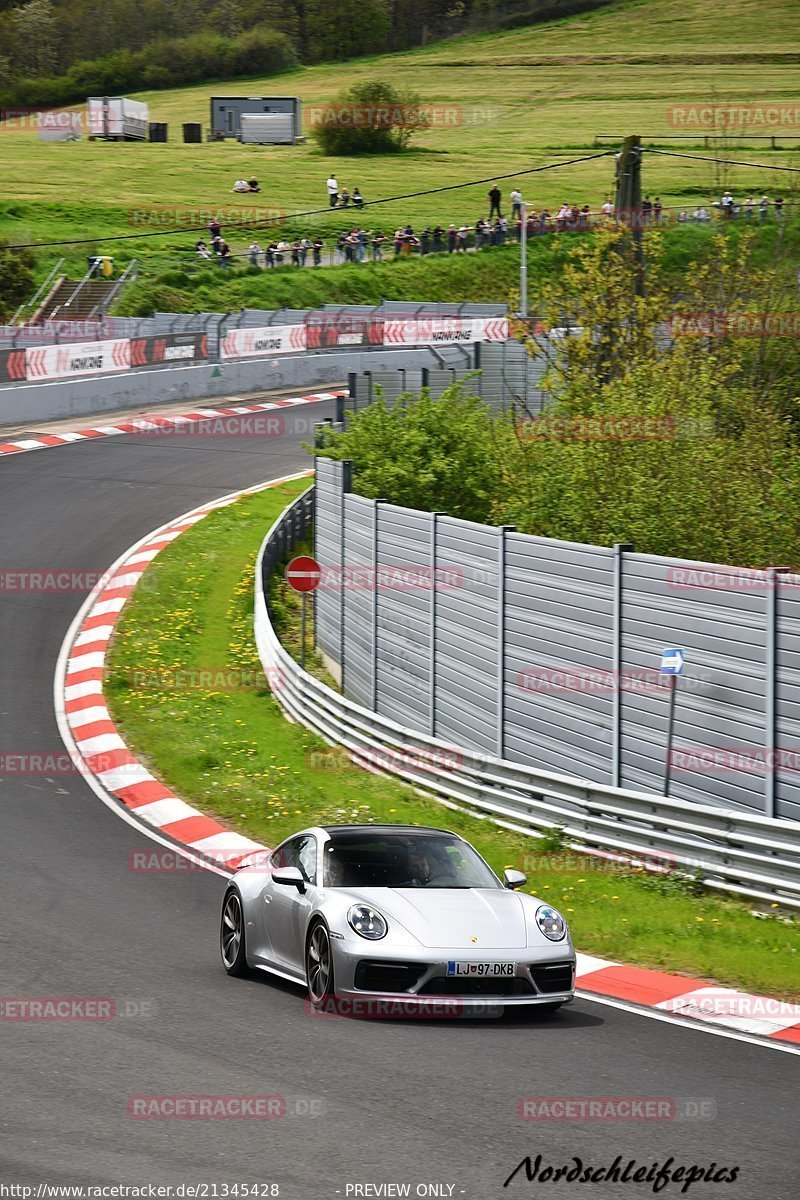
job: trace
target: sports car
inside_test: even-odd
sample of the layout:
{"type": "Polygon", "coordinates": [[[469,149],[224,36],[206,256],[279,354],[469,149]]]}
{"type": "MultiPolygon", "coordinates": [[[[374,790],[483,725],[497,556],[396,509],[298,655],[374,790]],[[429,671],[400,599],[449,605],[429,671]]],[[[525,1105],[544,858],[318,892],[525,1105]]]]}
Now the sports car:
{"type": "Polygon", "coordinates": [[[223,899],[220,933],[221,958],[228,975],[241,976],[256,968],[305,985],[314,1008],[380,1014],[382,1002],[402,1001],[405,1010],[447,1001],[444,1011],[531,1006],[552,1011],[574,998],[575,956],[566,921],[552,906],[518,890],[527,882],[524,873],[506,868],[502,881],[468,842],[453,832],[414,826],[345,825],[308,828],[284,841],[277,849],[248,855],[230,880],[223,899]]]}

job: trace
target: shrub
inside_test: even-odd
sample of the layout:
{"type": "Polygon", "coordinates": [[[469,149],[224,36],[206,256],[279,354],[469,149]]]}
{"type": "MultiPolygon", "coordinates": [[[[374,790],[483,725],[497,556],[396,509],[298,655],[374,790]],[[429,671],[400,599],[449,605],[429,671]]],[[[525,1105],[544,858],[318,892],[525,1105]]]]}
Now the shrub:
{"type": "Polygon", "coordinates": [[[324,112],[314,130],[313,135],[324,154],[342,157],[370,154],[382,154],[395,153],[406,149],[414,135],[429,127],[430,120],[418,95],[409,91],[400,91],[388,83],[376,80],[358,83],[338,96],[324,112]]]}

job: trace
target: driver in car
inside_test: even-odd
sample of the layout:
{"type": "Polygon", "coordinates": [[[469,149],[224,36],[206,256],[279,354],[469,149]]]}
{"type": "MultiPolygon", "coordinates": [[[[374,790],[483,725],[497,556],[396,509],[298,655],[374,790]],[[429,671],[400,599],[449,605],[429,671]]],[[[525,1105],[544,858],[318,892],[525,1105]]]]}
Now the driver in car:
{"type": "Polygon", "coordinates": [[[448,871],[445,865],[435,860],[432,862],[425,848],[413,848],[409,851],[408,860],[408,879],[404,881],[404,886],[420,887],[431,886],[447,887],[455,883],[455,874],[452,869],[448,871]]]}

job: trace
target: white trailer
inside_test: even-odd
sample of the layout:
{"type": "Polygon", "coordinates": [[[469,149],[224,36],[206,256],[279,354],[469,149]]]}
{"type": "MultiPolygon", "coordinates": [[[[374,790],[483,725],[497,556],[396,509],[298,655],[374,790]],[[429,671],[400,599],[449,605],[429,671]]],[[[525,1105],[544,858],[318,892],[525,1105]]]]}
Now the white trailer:
{"type": "Polygon", "coordinates": [[[148,130],[148,108],[147,104],[124,97],[88,97],[87,102],[87,130],[89,140],[101,139],[110,140],[147,140],[148,130]]]}
{"type": "Polygon", "coordinates": [[[275,112],[271,113],[242,113],[240,119],[240,130],[239,139],[242,143],[255,144],[294,144],[296,139],[295,132],[295,118],[293,112],[275,112]]]}

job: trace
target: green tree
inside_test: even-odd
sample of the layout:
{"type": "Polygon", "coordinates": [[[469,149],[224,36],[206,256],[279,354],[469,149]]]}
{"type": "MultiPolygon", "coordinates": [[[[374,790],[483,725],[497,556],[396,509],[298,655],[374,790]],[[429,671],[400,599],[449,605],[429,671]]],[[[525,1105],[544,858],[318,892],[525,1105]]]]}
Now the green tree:
{"type": "Polygon", "coordinates": [[[33,270],[35,262],[32,252],[25,249],[16,248],[4,239],[0,244],[0,318],[7,320],[14,312],[20,304],[30,298],[34,290],[34,279],[33,270]]]}
{"type": "Polygon", "coordinates": [[[364,154],[381,154],[396,153],[406,149],[414,136],[429,127],[430,119],[418,95],[410,90],[399,90],[387,82],[376,80],[367,80],[356,84],[335,98],[313,130],[313,134],[324,154],[343,157],[364,154]]]}

